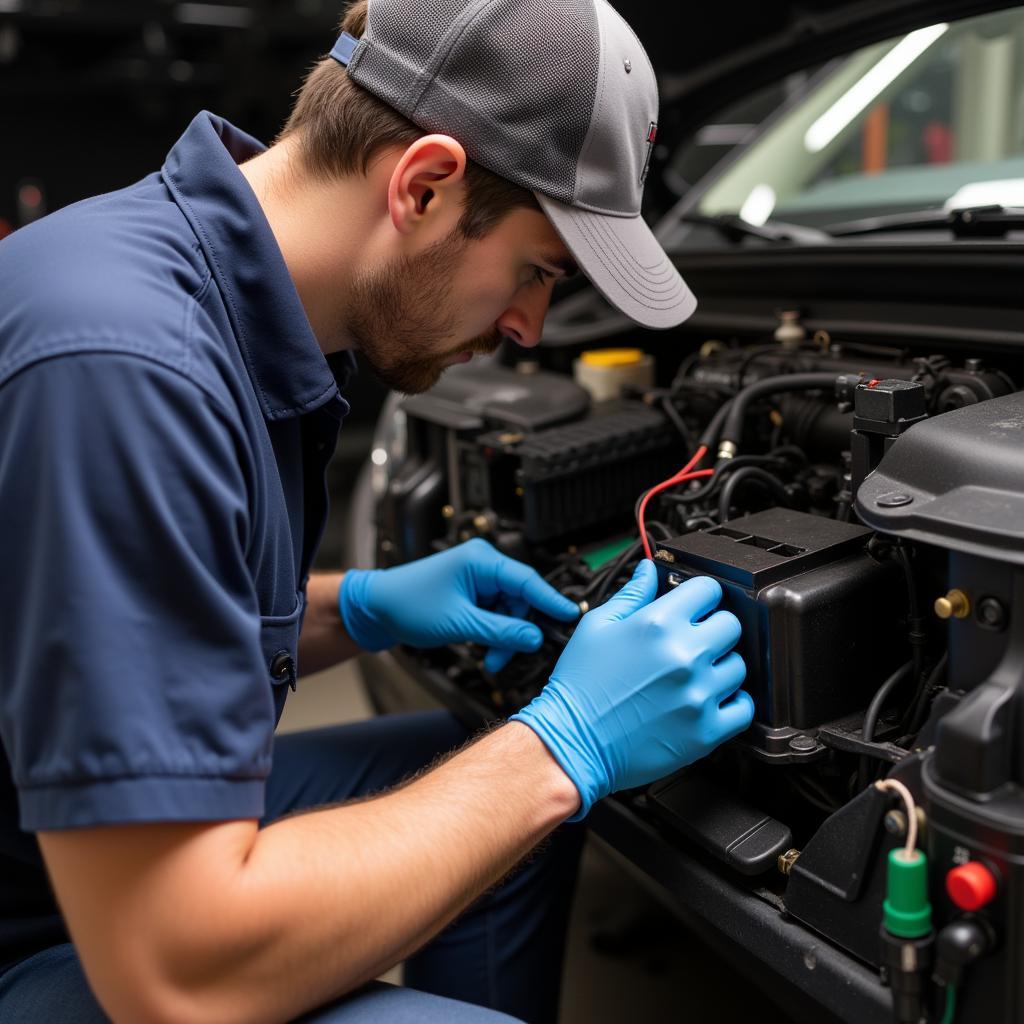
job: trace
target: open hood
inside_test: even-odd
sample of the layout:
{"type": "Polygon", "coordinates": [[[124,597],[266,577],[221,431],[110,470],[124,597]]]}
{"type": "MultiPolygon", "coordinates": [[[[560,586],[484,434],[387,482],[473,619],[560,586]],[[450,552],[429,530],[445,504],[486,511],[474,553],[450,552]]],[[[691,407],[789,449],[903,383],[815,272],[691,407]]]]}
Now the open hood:
{"type": "Polygon", "coordinates": [[[1015,6],[1006,0],[811,0],[758,4],[725,1],[696,5],[665,5],[644,0],[612,0],[640,36],[661,78],[662,118],[671,120],[676,131],[699,127],[705,119],[734,100],[795,71],[811,67],[874,42],[925,26],[1015,6]]]}

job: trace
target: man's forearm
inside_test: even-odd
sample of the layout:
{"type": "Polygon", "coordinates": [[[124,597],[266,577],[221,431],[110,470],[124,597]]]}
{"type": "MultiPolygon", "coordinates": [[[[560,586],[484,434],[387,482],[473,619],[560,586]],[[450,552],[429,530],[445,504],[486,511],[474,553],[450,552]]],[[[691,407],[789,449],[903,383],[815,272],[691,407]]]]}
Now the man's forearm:
{"type": "Polygon", "coordinates": [[[339,610],[338,593],[344,573],[320,573],[309,576],[307,587],[307,606],[299,642],[298,660],[300,671],[305,675],[326,669],[357,654],[360,649],[346,632],[339,610]]]}
{"type": "MultiPolygon", "coordinates": [[[[69,900],[62,875],[82,870],[62,832],[43,836],[43,846],[90,979],[114,1019],[171,1019],[189,1024],[205,1020],[254,1024],[278,1024],[357,987],[403,959],[441,929],[490,885],[494,884],[549,831],[577,809],[579,794],[529,727],[512,722],[486,736],[413,783],[377,799],[293,816],[257,832],[252,822],[225,823],[210,830],[195,829],[163,856],[145,849],[138,859],[145,867],[138,879],[122,866],[115,877],[103,879],[106,850],[86,851],[97,878],[84,893],[75,887],[69,900]],[[134,972],[142,989],[159,991],[157,1010],[120,998],[125,978],[134,972]],[[111,928],[103,906],[105,885],[117,890],[122,914],[111,928]],[[110,939],[111,935],[155,934],[160,936],[148,945],[110,939]],[[192,891],[181,891],[187,877],[192,891]]],[[[117,842],[110,829],[97,829],[98,842],[117,842]]]]}
{"type": "Polygon", "coordinates": [[[263,968],[273,965],[293,981],[293,997],[304,1000],[315,992],[317,1003],[375,977],[417,949],[528,853],[543,836],[577,809],[579,795],[531,729],[513,723],[485,737],[419,780],[380,799],[288,819],[262,831],[245,867],[254,905],[275,905],[282,916],[281,937],[253,963],[252,982],[269,974],[263,968]]]}

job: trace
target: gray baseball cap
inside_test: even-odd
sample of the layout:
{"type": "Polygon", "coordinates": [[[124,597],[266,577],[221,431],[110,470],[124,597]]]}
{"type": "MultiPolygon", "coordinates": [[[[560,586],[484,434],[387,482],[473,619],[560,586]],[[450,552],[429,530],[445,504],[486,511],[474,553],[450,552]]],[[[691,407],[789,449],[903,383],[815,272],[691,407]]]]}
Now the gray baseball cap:
{"type": "Polygon", "coordinates": [[[643,326],[666,329],[682,323],[696,309],[696,299],[641,216],[641,200],[657,132],[658,102],[656,78],[643,47],[622,17],[604,0],[369,0],[367,30],[360,40],[343,33],[331,53],[354,81],[428,133],[450,134],[464,146],[469,157],[491,171],[531,191],[585,274],[612,305],[643,326]]]}

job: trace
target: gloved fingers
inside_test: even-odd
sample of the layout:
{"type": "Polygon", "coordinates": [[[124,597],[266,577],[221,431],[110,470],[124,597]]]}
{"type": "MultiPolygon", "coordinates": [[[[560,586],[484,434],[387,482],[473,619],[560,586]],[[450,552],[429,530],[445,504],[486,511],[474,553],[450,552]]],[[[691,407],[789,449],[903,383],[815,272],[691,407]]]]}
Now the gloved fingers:
{"type": "Polygon", "coordinates": [[[625,619],[653,601],[657,593],[658,579],[654,563],[648,559],[642,559],[637,566],[630,581],[624,586],[595,612],[604,621],[617,621],[625,619]]]}
{"type": "Polygon", "coordinates": [[[489,647],[515,652],[530,652],[538,650],[543,640],[543,634],[538,626],[515,617],[511,617],[474,607],[471,615],[467,616],[461,624],[459,640],[476,643],[489,647]]]}
{"type": "Polygon", "coordinates": [[[579,609],[577,605],[544,580],[533,568],[508,557],[499,555],[499,560],[495,567],[495,582],[500,591],[512,598],[518,598],[550,617],[564,621],[574,621],[579,615],[579,609]]]}
{"type": "Polygon", "coordinates": [[[732,651],[711,668],[712,683],[717,700],[721,702],[725,700],[738,690],[746,678],[746,664],[738,652],[732,651]]]}
{"type": "Polygon", "coordinates": [[[704,649],[710,654],[713,661],[720,659],[736,645],[741,636],[741,625],[735,615],[725,610],[719,610],[697,624],[695,631],[704,649]]]}
{"type": "Polygon", "coordinates": [[[719,709],[718,722],[719,728],[722,734],[722,742],[739,734],[748,729],[754,717],[754,703],[750,695],[745,691],[739,690],[735,695],[721,705],[719,709]]]}
{"type": "Polygon", "coordinates": [[[671,614],[681,620],[695,623],[711,613],[718,605],[722,596],[721,586],[713,578],[703,576],[689,578],[660,599],[667,603],[666,612],[671,608],[671,614]]]}
{"type": "Polygon", "coordinates": [[[501,648],[491,648],[487,652],[484,658],[483,667],[486,671],[493,674],[498,672],[506,666],[516,652],[501,648]]]}
{"type": "Polygon", "coordinates": [[[525,619],[530,610],[530,605],[524,598],[504,597],[498,601],[497,607],[491,610],[510,616],[525,619]]]}

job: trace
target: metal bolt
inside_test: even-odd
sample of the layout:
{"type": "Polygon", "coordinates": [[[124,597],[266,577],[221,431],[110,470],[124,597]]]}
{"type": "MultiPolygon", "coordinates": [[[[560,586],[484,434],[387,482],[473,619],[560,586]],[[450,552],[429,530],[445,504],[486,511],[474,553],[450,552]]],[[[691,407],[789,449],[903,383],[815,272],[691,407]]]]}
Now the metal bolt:
{"type": "Polygon", "coordinates": [[[897,837],[902,837],[906,835],[907,827],[907,820],[904,812],[896,809],[887,812],[884,818],[884,825],[886,832],[897,837]]]}
{"type": "Polygon", "coordinates": [[[455,513],[455,508],[449,504],[444,506],[441,511],[442,517],[446,519],[450,519],[454,517],[455,513]]]}
{"type": "Polygon", "coordinates": [[[791,848],[779,856],[777,862],[778,870],[784,875],[788,876],[793,866],[800,855],[800,851],[794,848],[791,848]]]}
{"type": "Polygon", "coordinates": [[[504,445],[512,445],[518,443],[523,440],[523,434],[515,432],[507,432],[499,435],[498,442],[504,445]]]}
{"type": "Polygon", "coordinates": [[[952,589],[944,596],[937,598],[934,604],[935,614],[941,619],[946,620],[951,618],[964,619],[970,614],[971,608],[970,602],[967,596],[962,590],[952,589]]]}
{"type": "Polygon", "coordinates": [[[817,749],[817,741],[811,736],[805,734],[801,734],[791,738],[788,744],[791,750],[798,752],[809,752],[817,749]]]}
{"type": "Polygon", "coordinates": [[[581,616],[586,614],[590,610],[590,606],[588,600],[581,600],[578,604],[579,610],[581,616]]]}
{"type": "Polygon", "coordinates": [[[983,368],[983,361],[978,358],[971,358],[966,360],[965,359],[964,367],[967,372],[981,372],[983,368]]]}
{"type": "Polygon", "coordinates": [[[1000,601],[993,597],[986,597],[979,602],[977,610],[977,617],[981,625],[994,630],[1001,630],[1005,628],[1007,621],[1006,609],[1000,601]]]}
{"type": "Polygon", "coordinates": [[[473,522],[474,527],[480,532],[489,532],[491,524],[488,518],[485,515],[481,514],[474,517],[473,522]]]}

